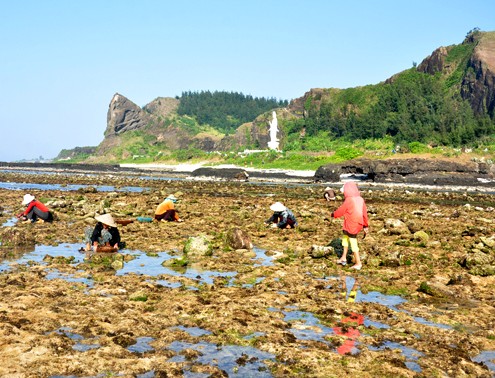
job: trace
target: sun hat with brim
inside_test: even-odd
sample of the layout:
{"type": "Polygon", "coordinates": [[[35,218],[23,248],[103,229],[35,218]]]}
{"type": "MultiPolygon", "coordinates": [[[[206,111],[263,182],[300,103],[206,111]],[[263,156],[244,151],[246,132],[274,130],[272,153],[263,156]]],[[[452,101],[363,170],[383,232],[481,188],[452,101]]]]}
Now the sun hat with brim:
{"type": "Polygon", "coordinates": [[[281,212],[285,210],[286,210],[286,208],[282,203],[278,202],[276,202],[270,206],[270,209],[275,212],[281,212]]]}
{"type": "Polygon", "coordinates": [[[172,194],[168,196],[165,200],[170,200],[174,202],[178,201],[177,200],[177,198],[172,194]]]}
{"type": "Polygon", "coordinates": [[[26,205],[28,204],[36,198],[33,195],[29,194],[25,194],[23,198],[22,205],[26,205]]]}
{"type": "Polygon", "coordinates": [[[117,225],[113,218],[110,214],[104,214],[95,217],[96,220],[111,227],[117,227],[117,225]]]}

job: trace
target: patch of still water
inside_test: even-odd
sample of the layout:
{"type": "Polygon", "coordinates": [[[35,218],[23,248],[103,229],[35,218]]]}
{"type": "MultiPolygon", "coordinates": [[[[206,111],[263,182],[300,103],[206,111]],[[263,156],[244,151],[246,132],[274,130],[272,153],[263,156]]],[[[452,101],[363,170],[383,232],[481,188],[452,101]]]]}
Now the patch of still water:
{"type": "MultiPolygon", "coordinates": [[[[187,349],[191,349],[199,352],[198,355],[192,358],[188,357],[187,361],[191,361],[198,364],[217,366],[218,368],[227,372],[228,376],[245,377],[271,377],[273,376],[263,361],[276,359],[273,354],[250,347],[230,345],[218,346],[214,344],[206,342],[193,343],[178,341],[174,341],[167,348],[178,354],[167,361],[172,362],[186,362],[186,357],[180,353],[187,349]]],[[[198,375],[190,370],[189,365],[184,365],[183,377],[198,377],[198,375]]],[[[207,377],[210,375],[203,375],[207,377]]]]}
{"type": "Polygon", "coordinates": [[[139,187],[129,186],[119,187],[104,185],[99,185],[91,186],[93,185],[63,184],[52,184],[30,183],[2,182],[0,182],[0,189],[13,190],[23,190],[27,191],[32,190],[48,190],[71,191],[76,191],[82,189],[91,187],[96,189],[99,192],[128,192],[141,193],[149,190],[149,188],[143,187],[139,187]]]}
{"type": "MultiPolygon", "coordinates": [[[[174,269],[161,265],[165,261],[174,258],[174,257],[163,251],[156,256],[149,256],[145,253],[133,251],[134,260],[125,263],[123,268],[117,271],[115,275],[137,274],[151,276],[168,275],[176,277],[184,277],[196,281],[200,284],[213,284],[215,278],[222,277],[231,278],[237,275],[237,272],[222,272],[206,270],[202,270],[198,267],[187,267],[183,269],[174,269]]],[[[162,285],[164,284],[163,280],[159,281],[162,285]]]]}
{"type": "MultiPolygon", "coordinates": [[[[72,347],[73,350],[81,352],[85,352],[92,349],[96,349],[100,348],[100,343],[90,343],[94,340],[95,342],[99,337],[88,339],[86,339],[82,336],[78,334],[74,333],[70,327],[61,327],[52,332],[54,333],[65,336],[76,342],[72,347]]],[[[51,332],[46,333],[50,334],[51,332]]]]}
{"type": "Polygon", "coordinates": [[[206,335],[210,335],[212,334],[210,331],[202,329],[203,328],[197,327],[186,327],[181,325],[179,326],[170,328],[173,330],[174,329],[179,329],[179,330],[187,332],[189,335],[193,336],[198,337],[206,335]]]}
{"type": "Polygon", "coordinates": [[[484,351],[479,354],[472,359],[475,362],[484,364],[493,374],[492,374],[495,378],[495,350],[491,351],[484,351]]]}
{"type": "Polygon", "coordinates": [[[149,344],[156,339],[149,337],[138,337],[135,344],[129,346],[127,349],[128,350],[133,353],[144,353],[154,351],[154,348],[149,344]]]}
{"type": "Polygon", "coordinates": [[[387,341],[382,344],[381,346],[377,347],[369,346],[368,348],[371,350],[400,350],[406,360],[405,363],[406,367],[411,370],[417,372],[423,371],[417,362],[420,357],[425,355],[424,354],[412,348],[410,348],[399,343],[387,341]]]}
{"type": "Polygon", "coordinates": [[[18,219],[17,217],[12,217],[10,218],[2,224],[2,227],[11,227],[15,225],[17,223],[18,219]]]}

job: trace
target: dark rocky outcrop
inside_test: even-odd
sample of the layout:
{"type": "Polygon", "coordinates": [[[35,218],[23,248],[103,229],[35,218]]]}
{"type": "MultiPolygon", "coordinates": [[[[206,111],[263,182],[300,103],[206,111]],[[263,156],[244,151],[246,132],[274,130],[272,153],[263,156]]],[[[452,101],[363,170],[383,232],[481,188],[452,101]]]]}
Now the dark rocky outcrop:
{"type": "Polygon", "coordinates": [[[150,115],[124,96],[116,93],[111,100],[107,114],[107,127],[105,132],[105,136],[110,136],[132,130],[138,129],[146,126],[150,119],[150,115]]]}
{"type": "Polygon", "coordinates": [[[421,72],[427,73],[433,75],[438,72],[442,72],[445,67],[445,58],[447,57],[449,49],[446,47],[440,47],[433,52],[430,56],[425,59],[418,65],[417,70],[421,72]]]}
{"type": "Polygon", "coordinates": [[[410,159],[397,159],[379,160],[359,159],[353,160],[340,164],[331,164],[319,167],[314,176],[315,181],[333,182],[340,181],[340,176],[346,174],[367,175],[368,180],[379,183],[401,183],[431,185],[479,185],[483,183],[487,185],[495,186],[495,183],[489,182],[494,179],[495,168],[487,163],[477,162],[459,163],[459,162],[444,160],[432,160],[416,158],[410,159]]]}
{"type": "Polygon", "coordinates": [[[244,170],[239,168],[226,168],[218,169],[206,167],[202,167],[197,169],[192,172],[192,176],[197,177],[202,177],[200,176],[209,177],[213,177],[230,180],[238,180],[238,177],[245,177],[246,174],[244,170]]]}

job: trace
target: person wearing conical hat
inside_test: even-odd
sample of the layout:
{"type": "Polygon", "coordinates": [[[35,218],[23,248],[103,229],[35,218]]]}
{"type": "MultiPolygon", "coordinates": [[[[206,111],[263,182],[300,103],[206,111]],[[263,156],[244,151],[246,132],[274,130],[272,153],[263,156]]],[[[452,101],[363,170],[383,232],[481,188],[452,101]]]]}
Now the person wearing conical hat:
{"type": "Polygon", "coordinates": [[[155,211],[155,219],[159,221],[171,221],[182,222],[175,208],[175,204],[178,199],[172,194],[167,197],[157,207],[155,211]]]}
{"type": "Polygon", "coordinates": [[[297,227],[298,223],[292,211],[290,210],[280,202],[276,202],[269,207],[273,212],[271,217],[264,222],[267,224],[271,224],[271,228],[283,228],[281,229],[290,228],[288,229],[297,227]]]}
{"type": "Polygon", "coordinates": [[[98,221],[94,228],[88,227],[85,231],[86,251],[92,250],[97,253],[99,247],[112,247],[116,252],[119,248],[121,241],[120,234],[116,223],[111,214],[104,214],[94,217],[98,221]]]}
{"type": "Polygon", "coordinates": [[[47,206],[38,200],[31,194],[25,194],[23,197],[22,205],[26,206],[25,210],[17,216],[20,219],[22,219],[23,223],[32,223],[36,222],[41,223],[46,221],[49,222],[53,221],[53,215],[47,206]]]}

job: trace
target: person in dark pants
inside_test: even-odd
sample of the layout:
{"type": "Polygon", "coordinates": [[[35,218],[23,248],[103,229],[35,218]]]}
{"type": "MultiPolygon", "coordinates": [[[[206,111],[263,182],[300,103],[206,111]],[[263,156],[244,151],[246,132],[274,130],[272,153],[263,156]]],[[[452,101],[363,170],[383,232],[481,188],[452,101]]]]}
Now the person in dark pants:
{"type": "Polygon", "coordinates": [[[85,231],[86,251],[90,251],[92,248],[96,253],[100,247],[111,247],[116,252],[122,244],[119,231],[115,222],[111,214],[104,214],[94,217],[98,222],[94,228],[87,227],[85,231]]]}
{"type": "Polygon", "coordinates": [[[171,221],[182,222],[176,209],[174,204],[177,202],[177,198],[173,195],[169,195],[163,202],[158,205],[155,211],[155,219],[159,221],[171,221]]]}
{"type": "Polygon", "coordinates": [[[26,206],[25,210],[17,216],[20,219],[22,219],[23,223],[33,223],[35,222],[42,223],[46,221],[49,222],[53,221],[53,215],[47,206],[41,202],[37,200],[33,195],[29,194],[25,194],[23,198],[22,205],[26,206]]]}
{"type": "Polygon", "coordinates": [[[283,229],[288,228],[295,228],[298,224],[296,218],[292,212],[280,202],[276,202],[269,207],[274,213],[269,219],[264,222],[270,224],[272,228],[279,228],[283,229]]]}

